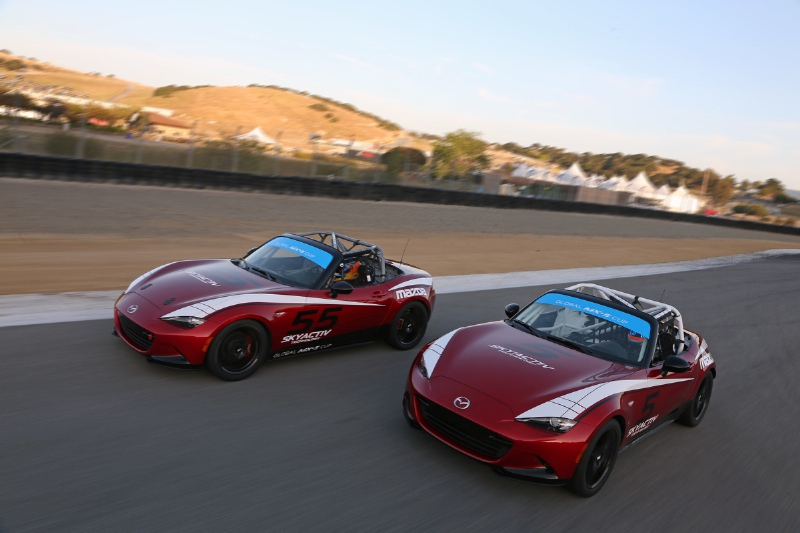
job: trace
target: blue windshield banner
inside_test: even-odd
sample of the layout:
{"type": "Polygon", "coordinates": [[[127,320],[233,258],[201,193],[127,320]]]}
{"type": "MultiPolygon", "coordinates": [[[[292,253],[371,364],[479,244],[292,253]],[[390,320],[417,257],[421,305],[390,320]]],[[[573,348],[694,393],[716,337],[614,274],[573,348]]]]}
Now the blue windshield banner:
{"type": "Polygon", "coordinates": [[[651,327],[648,322],[640,318],[615,309],[581,299],[576,297],[555,293],[547,293],[535,301],[538,303],[549,304],[579,311],[619,325],[639,334],[645,338],[649,338],[651,333],[651,327]]]}
{"type": "Polygon", "coordinates": [[[323,268],[327,268],[330,264],[333,258],[331,254],[314,246],[284,237],[278,237],[268,242],[268,246],[273,246],[279,248],[288,250],[309,260],[315,263],[323,268]]]}

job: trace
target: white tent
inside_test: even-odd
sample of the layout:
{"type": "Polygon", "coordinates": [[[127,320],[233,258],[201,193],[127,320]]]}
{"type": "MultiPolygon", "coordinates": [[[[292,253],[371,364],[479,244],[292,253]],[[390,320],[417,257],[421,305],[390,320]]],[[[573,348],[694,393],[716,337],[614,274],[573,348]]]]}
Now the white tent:
{"type": "Polygon", "coordinates": [[[537,173],[540,169],[534,166],[529,166],[523,163],[519,163],[511,174],[511,177],[520,178],[524,178],[533,179],[533,175],[537,173]]]}
{"type": "Polygon", "coordinates": [[[664,207],[671,211],[677,212],[692,213],[697,212],[700,208],[700,200],[689,192],[683,185],[682,185],[669,194],[664,201],[664,207]]]}
{"type": "Polygon", "coordinates": [[[672,193],[671,189],[665,184],[659,188],[655,191],[654,196],[655,198],[663,201],[672,193]]]}
{"type": "Polygon", "coordinates": [[[634,196],[649,198],[651,198],[655,192],[656,188],[649,179],[646,173],[642,171],[632,180],[627,184],[626,189],[628,191],[634,193],[634,196]]]}
{"type": "Polygon", "coordinates": [[[256,128],[249,132],[238,136],[233,137],[233,139],[240,140],[244,140],[255,141],[262,144],[277,144],[275,140],[270,137],[263,132],[260,127],[256,127],[256,128]]]}
{"type": "Polygon", "coordinates": [[[584,186],[588,179],[584,172],[578,163],[576,162],[568,168],[568,169],[557,176],[557,181],[562,184],[584,186]]]}
{"type": "Polygon", "coordinates": [[[603,189],[617,191],[625,191],[627,186],[628,182],[625,178],[620,176],[610,178],[598,186],[598,188],[603,189]]]}

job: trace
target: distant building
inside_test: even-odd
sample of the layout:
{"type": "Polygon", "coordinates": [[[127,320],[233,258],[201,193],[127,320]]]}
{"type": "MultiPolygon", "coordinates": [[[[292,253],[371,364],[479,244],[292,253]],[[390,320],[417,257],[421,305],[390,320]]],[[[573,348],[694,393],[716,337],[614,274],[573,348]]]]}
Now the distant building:
{"type": "Polygon", "coordinates": [[[191,132],[191,126],[188,124],[176,119],[155,113],[150,113],[147,119],[148,133],[166,138],[179,139],[189,139],[191,132]]]}

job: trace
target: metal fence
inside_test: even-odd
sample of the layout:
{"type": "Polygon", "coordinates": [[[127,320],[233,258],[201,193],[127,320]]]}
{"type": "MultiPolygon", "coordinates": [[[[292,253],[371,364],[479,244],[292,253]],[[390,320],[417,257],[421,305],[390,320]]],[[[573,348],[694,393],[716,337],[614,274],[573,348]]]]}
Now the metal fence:
{"type": "Polygon", "coordinates": [[[482,183],[474,178],[440,180],[431,178],[425,166],[407,165],[407,172],[388,172],[386,166],[344,157],[335,157],[325,154],[304,154],[297,156],[259,151],[233,143],[226,146],[152,141],[144,138],[123,136],[90,129],[78,128],[65,131],[49,126],[44,126],[23,122],[4,121],[0,125],[0,152],[158,166],[174,167],[269,176],[296,176],[365,182],[394,184],[472,192],[482,192],[482,183]]]}

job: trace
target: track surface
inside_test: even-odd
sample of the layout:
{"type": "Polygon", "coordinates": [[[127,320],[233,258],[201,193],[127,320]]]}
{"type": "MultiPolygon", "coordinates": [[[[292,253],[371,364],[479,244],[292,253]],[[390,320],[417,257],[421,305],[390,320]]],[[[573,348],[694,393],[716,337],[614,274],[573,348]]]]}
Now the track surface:
{"type": "MultiPolygon", "coordinates": [[[[800,455],[797,450],[800,412],[797,304],[800,299],[800,257],[785,257],[725,268],[607,282],[610,286],[656,298],[667,288],[665,300],[682,310],[687,325],[705,335],[719,367],[709,414],[695,430],[673,424],[621,456],[609,482],[596,498],[584,500],[560,489],[507,480],[426,435],[408,428],[401,415],[401,395],[413,352],[396,352],[380,344],[271,363],[243,383],[223,383],[204,371],[184,372],[152,367],[111,335],[111,321],[3,328],[0,339],[0,531],[526,531],[797,531],[800,527],[800,455]]],[[[427,337],[431,339],[461,325],[501,318],[504,304],[528,301],[549,287],[441,295],[427,337]]]]}

